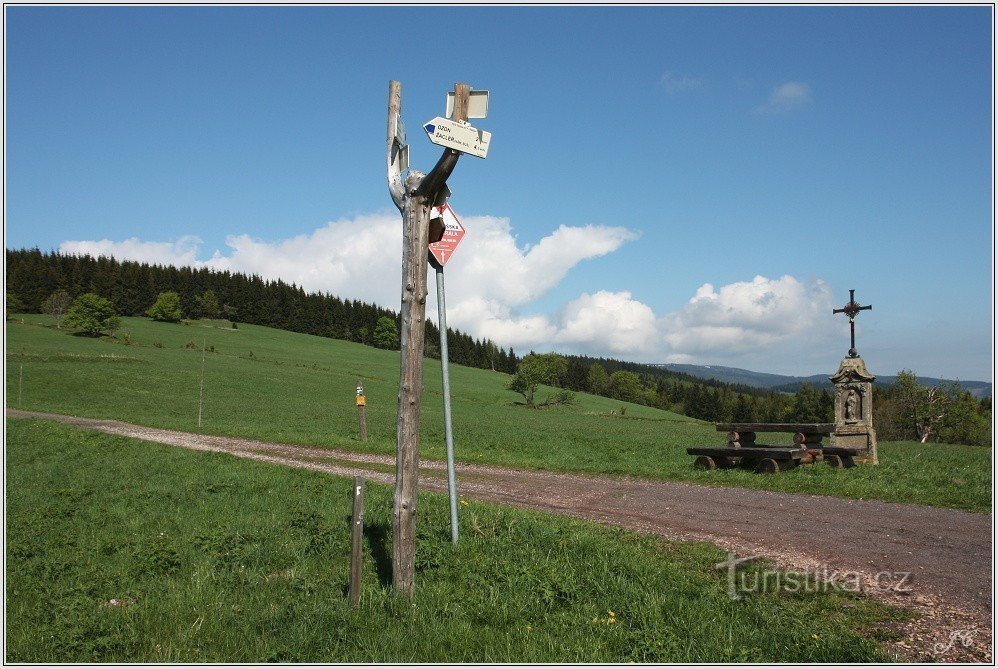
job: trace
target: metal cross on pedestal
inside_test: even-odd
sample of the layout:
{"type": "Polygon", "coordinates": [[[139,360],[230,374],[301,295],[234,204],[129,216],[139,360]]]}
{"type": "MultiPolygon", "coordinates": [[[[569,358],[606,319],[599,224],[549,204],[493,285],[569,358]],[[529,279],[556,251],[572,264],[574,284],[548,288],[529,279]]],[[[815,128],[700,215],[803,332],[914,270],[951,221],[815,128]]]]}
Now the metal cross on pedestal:
{"type": "Polygon", "coordinates": [[[872,310],[872,305],[861,306],[854,300],[854,289],[849,289],[850,300],[842,309],[833,309],[833,314],[840,313],[844,313],[849,317],[851,336],[851,347],[848,353],[848,357],[853,358],[859,357],[856,349],[855,340],[855,318],[858,313],[863,310],[872,310]]]}

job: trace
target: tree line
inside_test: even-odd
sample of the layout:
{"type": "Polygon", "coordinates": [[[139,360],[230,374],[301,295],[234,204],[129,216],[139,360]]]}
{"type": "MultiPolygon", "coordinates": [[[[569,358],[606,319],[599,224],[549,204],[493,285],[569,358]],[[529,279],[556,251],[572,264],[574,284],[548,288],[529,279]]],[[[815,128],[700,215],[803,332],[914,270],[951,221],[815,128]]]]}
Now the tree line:
{"type": "MultiPolygon", "coordinates": [[[[308,293],[300,287],[280,281],[266,281],[258,276],[204,268],[176,267],[40,251],[36,249],[6,250],[7,311],[46,312],[59,321],[85,295],[88,311],[105,310],[100,322],[111,323],[116,315],[147,316],[162,320],[217,318],[333,338],[397,350],[398,314],[393,310],[324,293],[308,293]],[[94,301],[90,294],[109,300],[107,305],[94,301]]],[[[804,384],[793,394],[697,377],[655,366],[599,357],[530,353],[522,359],[488,339],[478,339],[448,327],[449,355],[453,363],[512,374],[510,389],[522,394],[528,407],[570,403],[574,392],[586,392],[625,402],[641,404],[712,422],[832,422],[835,416],[832,392],[804,384]],[[558,389],[555,393],[534,399],[540,384],[558,389]]],[[[930,441],[990,445],[991,398],[977,399],[954,383],[933,387],[919,383],[912,372],[901,372],[892,385],[874,387],[874,420],[880,439],[930,441]]],[[[426,321],[426,356],[439,359],[439,329],[426,321]]],[[[69,322],[82,323],[76,314],[69,322]]]]}
{"type": "MultiPolygon", "coordinates": [[[[527,406],[533,408],[574,402],[573,392],[587,392],[626,402],[641,404],[712,422],[834,423],[834,396],[828,388],[819,389],[806,382],[794,394],[754,388],[745,393],[742,387],[716,382],[712,384],[694,382],[686,378],[669,378],[667,371],[648,366],[640,373],[619,367],[610,374],[605,366],[608,361],[530,352],[522,361],[507,388],[522,395],[527,406]],[[538,387],[542,384],[557,389],[538,400],[538,387]]],[[[991,442],[992,404],[990,396],[978,399],[954,381],[932,386],[920,383],[913,372],[903,370],[889,386],[873,386],[874,426],[880,439],[887,441],[915,441],[989,446],[991,442]]],[[[627,363],[628,368],[641,370],[642,366],[627,363]]]]}
{"type": "MultiPolygon", "coordinates": [[[[177,307],[184,318],[211,317],[373,345],[380,320],[387,318],[397,325],[399,315],[395,311],[357,300],[342,299],[327,293],[307,292],[301,287],[278,280],[265,280],[259,276],[205,268],[177,267],[118,260],[107,256],[72,255],[36,249],[6,250],[6,288],[9,301],[25,312],[41,314],[43,303],[59,290],[64,290],[72,301],[90,292],[110,300],[118,315],[143,317],[157,303],[162,293],[175,293],[180,304],[160,305],[170,310],[177,307]]],[[[448,328],[449,357],[456,364],[514,373],[519,360],[512,348],[504,349],[487,339],[478,339],[458,330],[448,328]]],[[[426,321],[426,355],[439,358],[439,330],[433,323],[426,321]]]]}

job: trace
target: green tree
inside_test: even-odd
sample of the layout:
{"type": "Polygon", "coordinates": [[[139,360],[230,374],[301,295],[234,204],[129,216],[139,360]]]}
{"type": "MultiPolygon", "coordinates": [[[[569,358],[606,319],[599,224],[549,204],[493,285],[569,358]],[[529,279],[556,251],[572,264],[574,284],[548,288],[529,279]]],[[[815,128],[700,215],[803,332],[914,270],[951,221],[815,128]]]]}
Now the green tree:
{"type": "Polygon", "coordinates": [[[41,306],[43,313],[49,314],[54,318],[57,328],[61,328],[61,321],[71,306],[73,301],[68,292],[64,290],[60,289],[54,292],[43,302],[41,306]]]}
{"type": "Polygon", "coordinates": [[[113,305],[110,300],[94,293],[86,293],[75,300],[65,315],[64,322],[68,327],[80,330],[92,336],[99,336],[103,331],[112,332],[118,327],[120,320],[113,305]]]}
{"type": "Polygon", "coordinates": [[[822,422],[823,410],[821,394],[809,383],[804,383],[799,387],[792,400],[787,418],[790,423],[809,423],[822,422]]]}
{"type": "Polygon", "coordinates": [[[220,305],[216,294],[213,290],[209,289],[196,299],[198,309],[201,317],[212,319],[218,318],[220,313],[220,305]]]}
{"type": "Polygon", "coordinates": [[[612,398],[627,402],[640,403],[643,396],[644,387],[638,375],[629,371],[620,370],[609,376],[609,393],[612,398]]]}
{"type": "Polygon", "coordinates": [[[991,431],[990,408],[985,412],[981,410],[981,404],[968,391],[964,390],[955,383],[950,387],[943,390],[950,398],[945,416],[939,428],[938,437],[941,442],[983,446],[989,445],[991,440],[991,431]]]}
{"type": "Polygon", "coordinates": [[[156,302],[145,313],[154,320],[169,322],[178,322],[182,319],[181,302],[179,294],[173,291],[160,292],[156,302]]]}
{"type": "Polygon", "coordinates": [[[11,314],[20,312],[24,310],[24,305],[18,295],[9,291],[6,292],[5,307],[6,312],[5,314],[6,318],[10,318],[11,314]]]}
{"type": "MultiPolygon", "coordinates": [[[[508,388],[522,395],[528,407],[535,408],[539,406],[533,401],[539,384],[559,387],[568,369],[567,359],[557,353],[539,354],[531,353],[523,358],[509,383],[508,388]]],[[[574,393],[564,390],[547,398],[542,405],[571,403],[574,399],[574,393]]]]}
{"type": "Polygon", "coordinates": [[[906,439],[913,437],[925,444],[937,431],[944,421],[950,399],[940,388],[927,386],[918,382],[914,372],[902,369],[891,389],[894,423],[906,439]]]}
{"type": "Polygon", "coordinates": [[[398,327],[395,320],[386,316],[382,316],[377,321],[373,337],[373,342],[376,347],[385,349],[398,350],[400,345],[400,340],[398,327]]]}
{"type": "Polygon", "coordinates": [[[603,366],[598,363],[593,363],[589,368],[587,376],[588,388],[593,394],[605,396],[610,386],[610,377],[603,366]]]}

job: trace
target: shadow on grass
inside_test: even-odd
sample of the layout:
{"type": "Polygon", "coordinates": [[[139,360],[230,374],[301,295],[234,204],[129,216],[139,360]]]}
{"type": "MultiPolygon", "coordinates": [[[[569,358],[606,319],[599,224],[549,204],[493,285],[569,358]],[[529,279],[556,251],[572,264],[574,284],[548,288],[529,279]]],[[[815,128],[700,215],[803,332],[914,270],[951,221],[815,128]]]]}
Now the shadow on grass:
{"type": "Polygon", "coordinates": [[[364,534],[370,547],[377,575],[383,587],[390,587],[392,583],[392,566],[389,549],[391,538],[391,526],[383,524],[375,524],[364,527],[364,534]]]}

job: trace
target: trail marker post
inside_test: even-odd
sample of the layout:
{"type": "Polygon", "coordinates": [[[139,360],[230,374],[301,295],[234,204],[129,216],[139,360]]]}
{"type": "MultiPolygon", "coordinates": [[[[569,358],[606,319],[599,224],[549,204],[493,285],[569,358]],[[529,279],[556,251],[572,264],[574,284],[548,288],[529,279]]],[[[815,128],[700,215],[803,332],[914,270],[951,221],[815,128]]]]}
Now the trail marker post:
{"type": "Polygon", "coordinates": [[[356,404],[358,409],[359,431],[359,437],[362,442],[366,442],[367,438],[366,413],[366,396],[365,398],[362,382],[358,379],[356,389],[356,404]]]}
{"type": "Polygon", "coordinates": [[[199,430],[202,425],[202,417],[204,394],[204,383],[205,361],[206,340],[203,339],[201,368],[200,371],[199,393],[198,414],[198,419],[197,426],[199,430]]]}
{"type": "Polygon", "coordinates": [[[365,481],[363,477],[355,476],[353,482],[352,496],[353,500],[351,530],[351,553],[349,595],[349,603],[351,607],[356,607],[360,601],[362,572],[362,545],[364,514],[364,497],[365,481]]]}
{"type": "Polygon", "coordinates": [[[393,586],[397,593],[411,599],[414,587],[415,547],[415,520],[419,470],[418,446],[425,330],[425,306],[427,291],[427,261],[431,208],[446,203],[446,182],[462,153],[467,151],[484,158],[489,139],[467,124],[470,87],[466,84],[455,84],[452,120],[441,123],[454,132],[446,133],[431,121],[424,128],[433,142],[444,146],[443,153],[432,170],[427,175],[411,168],[403,181],[402,174],[408,164],[409,154],[401,119],[401,83],[392,80],[389,86],[387,129],[387,181],[392,200],[402,215],[403,229],[400,374],[397,429],[396,485],[393,505],[392,560],[393,586]]]}

